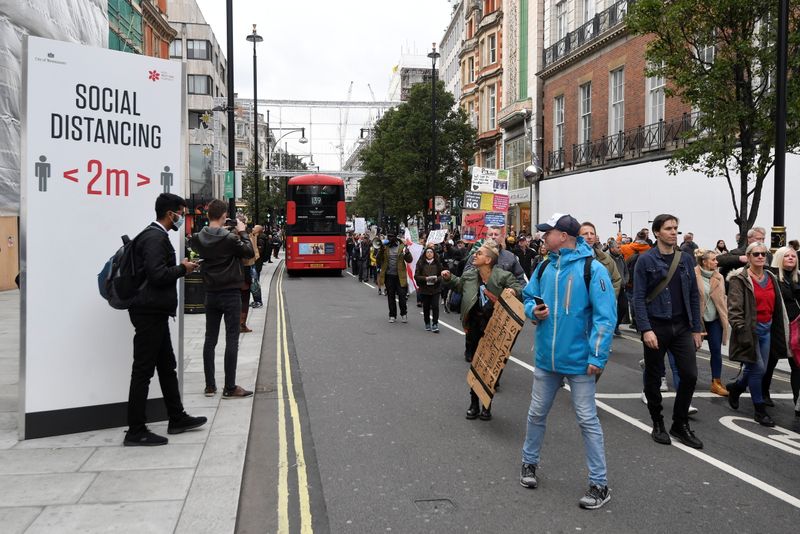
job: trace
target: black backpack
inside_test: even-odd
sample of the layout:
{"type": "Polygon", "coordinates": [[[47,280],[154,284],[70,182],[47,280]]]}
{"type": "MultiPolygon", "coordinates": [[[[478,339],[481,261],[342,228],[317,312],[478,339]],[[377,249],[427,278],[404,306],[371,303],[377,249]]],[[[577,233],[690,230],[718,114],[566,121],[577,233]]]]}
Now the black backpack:
{"type": "Polygon", "coordinates": [[[147,230],[147,228],[132,240],[126,234],[121,237],[123,244],[109,259],[98,274],[98,286],[100,295],[107,301],[112,308],[122,310],[128,309],[147,282],[144,271],[137,268],[135,260],[135,246],[139,236],[147,230]]]}
{"type": "MultiPolygon", "coordinates": [[[[585,257],[584,268],[584,279],[587,291],[588,293],[590,289],[591,277],[591,266],[592,262],[595,258],[591,256],[585,257]]],[[[537,281],[541,282],[540,281],[544,271],[550,262],[549,257],[539,264],[537,272],[537,281]]]]}

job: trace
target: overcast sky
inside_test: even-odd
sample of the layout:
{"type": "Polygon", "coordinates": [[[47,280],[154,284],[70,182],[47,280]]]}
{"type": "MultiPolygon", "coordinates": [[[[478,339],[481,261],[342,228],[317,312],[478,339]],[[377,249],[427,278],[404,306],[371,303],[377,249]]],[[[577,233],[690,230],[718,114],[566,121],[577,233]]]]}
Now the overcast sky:
{"type": "MultiPolygon", "coordinates": [[[[353,81],[352,100],[372,101],[367,83],[371,85],[377,101],[386,100],[392,67],[397,64],[403,50],[427,55],[433,42],[439,43],[449,22],[452,9],[449,0],[299,0],[285,1],[263,0],[234,0],[234,30],[235,89],[239,96],[251,99],[253,92],[252,63],[252,43],[245,40],[255,24],[264,41],[258,45],[258,99],[327,100],[346,100],[349,83],[353,81]]],[[[284,127],[306,126],[315,162],[325,170],[338,170],[339,111],[316,111],[285,109],[281,114],[284,127]]],[[[226,51],[226,13],[224,0],[196,0],[206,20],[210,23],[223,51],[226,51]]],[[[345,143],[345,159],[370,113],[366,110],[352,110],[349,115],[345,143]]],[[[296,144],[297,134],[290,134],[284,139],[292,152],[309,153],[309,145],[296,144]]],[[[271,110],[271,126],[276,126],[278,110],[271,110]]]]}

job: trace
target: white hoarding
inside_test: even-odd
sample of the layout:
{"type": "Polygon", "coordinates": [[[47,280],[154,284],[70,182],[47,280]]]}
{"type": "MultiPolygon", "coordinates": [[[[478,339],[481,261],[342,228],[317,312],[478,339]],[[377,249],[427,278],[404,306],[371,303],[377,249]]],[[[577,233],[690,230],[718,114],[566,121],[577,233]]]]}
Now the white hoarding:
{"type": "MultiPolygon", "coordinates": [[[[154,199],[164,190],[184,197],[184,141],[183,68],[181,63],[29,36],[25,58],[22,175],[24,258],[20,423],[21,434],[28,438],[124,424],[131,370],[133,330],[127,312],[114,310],[98,294],[97,275],[104,263],[121,244],[120,235],[133,237],[155,219],[154,199]]],[[[181,369],[181,313],[176,321],[170,321],[173,345],[181,369]]],[[[176,252],[182,255],[183,241],[179,232],[169,232],[176,252]]],[[[156,378],[150,386],[151,398],[162,396],[156,378]]]]}

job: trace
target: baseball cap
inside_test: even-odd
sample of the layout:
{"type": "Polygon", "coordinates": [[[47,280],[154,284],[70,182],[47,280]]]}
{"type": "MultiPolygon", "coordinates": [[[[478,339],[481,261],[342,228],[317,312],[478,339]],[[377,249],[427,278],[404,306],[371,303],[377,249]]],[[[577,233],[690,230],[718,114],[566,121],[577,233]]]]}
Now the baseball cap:
{"type": "Polygon", "coordinates": [[[547,222],[535,225],[538,231],[547,232],[553,229],[564,232],[573,237],[579,237],[580,223],[575,218],[568,214],[554,213],[547,222]]]}

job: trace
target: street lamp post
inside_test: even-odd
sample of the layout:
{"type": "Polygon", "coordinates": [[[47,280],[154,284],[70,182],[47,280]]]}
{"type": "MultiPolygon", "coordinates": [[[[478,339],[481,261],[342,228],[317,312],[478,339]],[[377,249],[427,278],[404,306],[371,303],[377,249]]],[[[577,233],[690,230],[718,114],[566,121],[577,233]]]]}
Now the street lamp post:
{"type": "Polygon", "coordinates": [[[427,192],[429,196],[430,210],[430,225],[429,229],[432,229],[435,221],[435,183],[437,171],[437,139],[436,116],[436,60],[441,56],[436,50],[436,42],[432,43],[432,52],[427,55],[432,60],[431,82],[432,80],[432,125],[431,174],[429,187],[427,192]]]}
{"type": "MultiPolygon", "coordinates": [[[[227,49],[227,78],[226,82],[227,90],[227,105],[225,110],[227,113],[228,171],[230,176],[235,176],[235,165],[233,154],[235,148],[234,127],[234,56],[233,33],[233,0],[226,0],[226,7],[227,49]]],[[[229,217],[234,219],[235,213],[235,202],[236,196],[235,181],[234,177],[233,182],[234,184],[232,197],[229,201],[229,217]]]]}
{"type": "Polygon", "coordinates": [[[262,42],[263,38],[256,33],[256,24],[253,24],[252,34],[248,35],[245,39],[253,43],[253,103],[254,145],[254,161],[255,165],[254,186],[254,194],[255,198],[254,205],[253,223],[258,225],[259,213],[259,191],[260,171],[259,158],[258,135],[258,125],[257,121],[258,117],[257,106],[257,58],[256,47],[257,43],[262,42]]]}
{"type": "Polygon", "coordinates": [[[786,148],[787,80],[788,30],[788,24],[789,4],[788,0],[779,0],[778,19],[776,94],[776,119],[775,123],[776,133],[775,155],[773,225],[771,239],[771,245],[774,250],[786,245],[785,210],[785,158],[786,148]]]}

